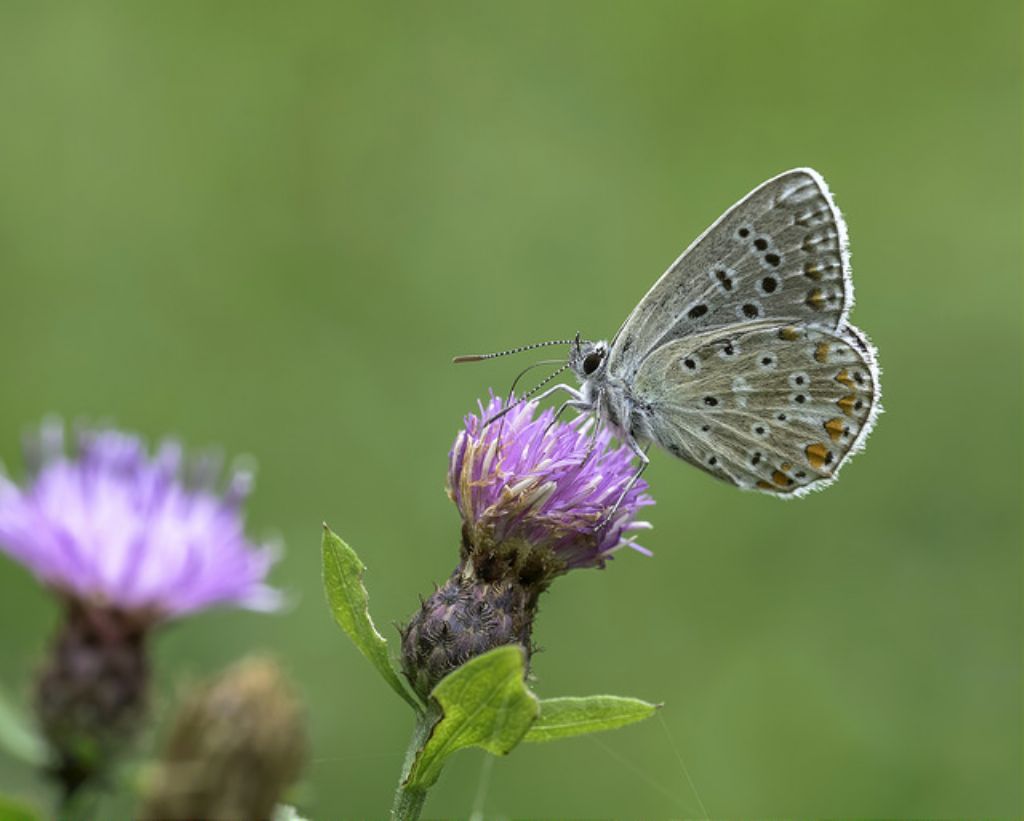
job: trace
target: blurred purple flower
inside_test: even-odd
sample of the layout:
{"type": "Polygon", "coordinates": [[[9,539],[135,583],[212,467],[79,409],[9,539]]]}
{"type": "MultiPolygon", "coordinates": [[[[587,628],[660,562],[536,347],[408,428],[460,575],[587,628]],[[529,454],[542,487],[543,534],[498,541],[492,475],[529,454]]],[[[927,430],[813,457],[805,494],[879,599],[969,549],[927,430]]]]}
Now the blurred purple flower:
{"type": "Polygon", "coordinates": [[[650,523],[635,520],[640,507],[654,503],[643,480],[638,480],[622,495],[637,471],[628,448],[611,446],[612,433],[605,428],[592,435],[590,419],[580,417],[568,423],[552,422],[555,413],[549,409],[537,414],[537,402],[527,402],[513,408],[499,421],[482,424],[503,409],[502,399],[492,396],[486,406],[480,402],[480,416],[468,415],[450,454],[447,490],[460,512],[475,545],[484,540],[493,544],[522,539],[533,547],[549,549],[564,569],[602,566],[610,555],[625,545],[649,556],[650,552],[633,541],[632,532],[650,527],[650,523]],[[610,513],[621,496],[618,508],[610,513]]]}
{"type": "Polygon", "coordinates": [[[281,595],[263,582],[276,556],[269,546],[257,547],[245,538],[241,506],[253,483],[249,472],[234,471],[222,493],[215,488],[220,466],[214,459],[199,463],[191,482],[183,479],[183,453],[179,443],[166,440],[152,457],[139,437],[113,430],[77,430],[73,457],[65,454],[62,423],[49,420],[25,444],[31,475],[22,488],[0,474],[0,549],[28,567],[42,582],[83,602],[144,614],[157,621],[221,604],[266,611],[278,607],[281,595]]]}

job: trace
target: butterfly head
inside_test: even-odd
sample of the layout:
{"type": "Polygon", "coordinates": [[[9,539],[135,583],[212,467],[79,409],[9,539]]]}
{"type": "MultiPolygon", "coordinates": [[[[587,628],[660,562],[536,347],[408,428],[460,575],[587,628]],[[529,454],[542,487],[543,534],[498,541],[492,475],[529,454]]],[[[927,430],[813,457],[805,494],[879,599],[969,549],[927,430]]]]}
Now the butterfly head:
{"type": "Polygon", "coordinates": [[[598,377],[602,374],[606,362],[608,351],[608,344],[603,341],[594,342],[581,340],[578,333],[571,345],[568,364],[579,380],[584,383],[598,377]]]}

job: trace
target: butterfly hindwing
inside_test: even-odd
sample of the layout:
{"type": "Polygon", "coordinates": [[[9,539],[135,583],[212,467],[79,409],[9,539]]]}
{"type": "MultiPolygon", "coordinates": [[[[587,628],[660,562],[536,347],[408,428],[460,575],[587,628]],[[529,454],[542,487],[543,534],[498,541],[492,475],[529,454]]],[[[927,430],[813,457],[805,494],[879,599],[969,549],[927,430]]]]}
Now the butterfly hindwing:
{"type": "Polygon", "coordinates": [[[716,476],[741,487],[790,496],[830,484],[847,458],[861,446],[879,410],[879,382],[874,349],[861,332],[847,324],[838,330],[770,322],[668,342],[648,356],[637,372],[633,388],[634,398],[644,406],[653,440],[660,446],[716,476]]]}
{"type": "Polygon", "coordinates": [[[608,367],[610,372],[630,380],[648,354],[673,340],[767,319],[836,329],[843,323],[854,299],[850,281],[845,224],[823,179],[812,169],[794,169],[767,181],[731,208],[680,256],[634,309],[612,342],[608,367]]]}

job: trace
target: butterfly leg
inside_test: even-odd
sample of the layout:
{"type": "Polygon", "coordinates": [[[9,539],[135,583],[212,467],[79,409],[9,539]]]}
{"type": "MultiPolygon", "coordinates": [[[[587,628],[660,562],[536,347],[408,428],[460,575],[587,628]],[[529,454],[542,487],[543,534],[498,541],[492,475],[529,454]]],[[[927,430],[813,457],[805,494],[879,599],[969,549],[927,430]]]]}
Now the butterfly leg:
{"type": "Polygon", "coordinates": [[[565,404],[581,413],[591,413],[592,417],[586,424],[590,424],[588,448],[581,461],[581,466],[586,463],[596,448],[598,433],[603,429],[604,421],[604,410],[601,402],[590,403],[585,401],[571,400],[565,404]]]}
{"type": "Polygon", "coordinates": [[[606,526],[614,517],[626,496],[643,474],[650,462],[647,452],[651,446],[641,447],[634,437],[627,434],[626,443],[641,462],[639,467],[628,482],[613,506],[600,523],[600,527],[606,526]]]}
{"type": "Polygon", "coordinates": [[[539,396],[535,397],[533,401],[540,401],[560,390],[564,391],[570,395],[569,403],[583,401],[583,394],[577,389],[567,384],[560,383],[542,392],[539,396]]]}
{"type": "MultiPolygon", "coordinates": [[[[566,384],[558,384],[546,390],[539,395],[531,399],[531,401],[539,402],[560,390],[569,393],[572,398],[568,403],[571,407],[573,401],[583,401],[583,396],[579,391],[571,386],[566,384]]],[[[501,418],[521,403],[515,402],[503,408],[502,410],[485,420],[483,424],[485,427],[495,421],[501,418]]]]}
{"type": "Polygon", "coordinates": [[[561,416],[568,408],[573,407],[572,399],[564,402],[559,406],[551,420],[544,430],[545,436],[548,432],[555,424],[561,416]]]}

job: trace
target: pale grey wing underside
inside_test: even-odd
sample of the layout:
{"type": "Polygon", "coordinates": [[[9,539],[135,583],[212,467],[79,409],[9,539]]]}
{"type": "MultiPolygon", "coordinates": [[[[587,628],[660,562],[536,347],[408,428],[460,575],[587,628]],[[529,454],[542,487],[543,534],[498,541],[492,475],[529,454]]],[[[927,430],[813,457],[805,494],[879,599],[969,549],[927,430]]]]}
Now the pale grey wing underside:
{"type": "Polygon", "coordinates": [[[633,385],[636,400],[646,405],[653,440],[660,446],[717,477],[748,489],[757,489],[790,497],[831,483],[848,457],[862,446],[879,410],[879,375],[873,347],[861,332],[849,325],[836,330],[775,323],[753,323],[745,328],[673,341],[652,353],[641,365],[633,385]]]}
{"type": "Polygon", "coordinates": [[[845,224],[822,177],[810,169],[794,169],[767,181],[731,208],[675,261],[628,317],[612,343],[607,370],[629,382],[647,355],[667,342],[712,330],[766,319],[809,324],[834,329],[843,324],[854,299],[850,279],[845,224]]]}

